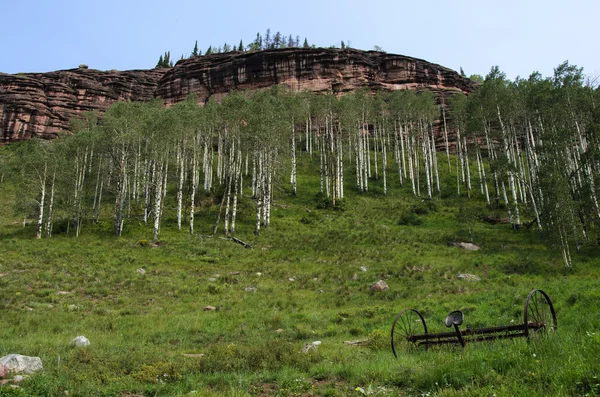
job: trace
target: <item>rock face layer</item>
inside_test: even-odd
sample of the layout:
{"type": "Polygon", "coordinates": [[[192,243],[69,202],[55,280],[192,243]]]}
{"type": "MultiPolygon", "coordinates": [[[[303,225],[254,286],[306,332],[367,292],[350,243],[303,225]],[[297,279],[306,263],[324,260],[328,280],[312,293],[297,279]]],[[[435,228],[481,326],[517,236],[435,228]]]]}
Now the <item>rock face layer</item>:
{"type": "Polygon", "coordinates": [[[219,99],[232,89],[245,90],[263,89],[276,84],[284,84],[292,89],[341,94],[365,87],[375,90],[432,90],[439,98],[457,92],[471,92],[474,83],[450,69],[418,59],[404,56],[371,51],[366,52],[352,49],[309,49],[292,48],[251,52],[234,52],[192,58],[180,61],[171,69],[136,70],[130,71],[102,71],[87,69],[76,69],[52,72],[11,75],[0,73],[0,132],[3,143],[35,137],[50,139],[69,129],[69,119],[85,111],[97,111],[101,113],[114,102],[121,100],[146,101],[161,97],[168,105],[184,100],[189,94],[195,94],[198,101],[203,103],[212,97],[219,99]]]}
{"type": "Polygon", "coordinates": [[[421,90],[427,89],[437,93],[468,92],[473,91],[473,82],[450,69],[418,59],[405,56],[372,51],[363,51],[351,49],[317,49],[292,48],[285,49],[251,52],[234,52],[194,58],[180,61],[161,78],[155,95],[162,98],[168,103],[174,103],[182,100],[192,93],[202,102],[213,96],[221,96],[233,89],[241,90],[266,88],[274,84],[283,84],[294,90],[309,90],[315,92],[330,92],[341,94],[367,86],[373,90],[400,90],[404,89],[421,90]]]}
{"type": "Polygon", "coordinates": [[[74,69],[45,73],[32,73],[13,75],[0,73],[0,132],[3,143],[35,137],[49,139],[57,137],[59,133],[69,130],[71,118],[85,111],[97,111],[101,113],[114,102],[120,100],[144,101],[153,100],[158,81],[165,73],[167,69],[122,71],[102,71],[87,69],[74,69]]]}

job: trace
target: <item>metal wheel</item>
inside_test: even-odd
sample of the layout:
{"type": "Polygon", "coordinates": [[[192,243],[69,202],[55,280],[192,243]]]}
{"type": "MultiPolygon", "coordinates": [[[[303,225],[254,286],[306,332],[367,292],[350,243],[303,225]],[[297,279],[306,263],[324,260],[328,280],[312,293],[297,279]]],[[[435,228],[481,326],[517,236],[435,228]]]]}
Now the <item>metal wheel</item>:
{"type": "Polygon", "coordinates": [[[397,357],[396,348],[405,349],[411,346],[416,346],[416,340],[414,340],[414,336],[421,332],[423,334],[427,334],[427,330],[426,323],[422,315],[416,309],[405,309],[398,314],[395,319],[391,331],[391,345],[394,356],[397,357]]]}
{"type": "Polygon", "coordinates": [[[544,335],[550,333],[556,332],[557,326],[556,315],[551,301],[547,294],[541,290],[534,290],[529,293],[525,303],[524,314],[524,328],[525,336],[529,339],[537,335],[544,335]]]}

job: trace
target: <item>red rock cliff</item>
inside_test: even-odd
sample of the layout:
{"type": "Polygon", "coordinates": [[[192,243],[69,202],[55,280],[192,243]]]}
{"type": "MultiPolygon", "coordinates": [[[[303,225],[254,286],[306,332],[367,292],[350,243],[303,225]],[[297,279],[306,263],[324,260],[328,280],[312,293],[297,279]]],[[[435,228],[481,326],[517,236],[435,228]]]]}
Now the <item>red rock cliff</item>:
{"type": "Polygon", "coordinates": [[[153,99],[158,82],[167,69],[122,71],[112,71],[108,72],[81,68],[47,73],[32,73],[13,75],[0,73],[0,131],[2,141],[7,142],[37,137],[48,139],[54,138],[61,132],[69,130],[69,120],[74,116],[85,111],[103,111],[112,103],[119,100],[146,101],[153,99]]]}
{"type": "Polygon", "coordinates": [[[112,103],[119,100],[146,101],[160,96],[168,105],[182,100],[193,92],[201,103],[214,96],[220,98],[232,89],[260,89],[276,84],[284,84],[295,90],[342,93],[366,86],[374,90],[432,90],[440,97],[455,92],[471,92],[474,83],[450,69],[418,59],[399,55],[350,49],[309,49],[291,48],[251,52],[235,52],[198,57],[180,61],[171,69],[137,70],[120,72],[77,69],[45,73],[31,73],[15,75],[0,74],[0,132],[2,141],[7,142],[35,137],[51,139],[62,131],[68,131],[70,118],[81,112],[89,110],[103,111],[112,103]]]}

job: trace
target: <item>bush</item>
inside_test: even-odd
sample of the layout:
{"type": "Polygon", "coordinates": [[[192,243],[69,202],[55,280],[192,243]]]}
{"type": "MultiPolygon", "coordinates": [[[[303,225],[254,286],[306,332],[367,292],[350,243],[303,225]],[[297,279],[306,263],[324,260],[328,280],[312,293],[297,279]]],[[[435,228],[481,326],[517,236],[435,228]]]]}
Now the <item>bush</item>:
{"type": "Polygon", "coordinates": [[[334,204],[332,199],[321,192],[320,192],[315,196],[316,208],[319,209],[328,209],[333,210],[344,211],[348,208],[345,200],[341,199],[336,200],[334,204]]]}
{"type": "Polygon", "coordinates": [[[420,217],[418,217],[415,213],[411,212],[409,213],[404,213],[400,218],[398,222],[399,225],[408,226],[418,226],[422,224],[423,223],[420,217]]]}

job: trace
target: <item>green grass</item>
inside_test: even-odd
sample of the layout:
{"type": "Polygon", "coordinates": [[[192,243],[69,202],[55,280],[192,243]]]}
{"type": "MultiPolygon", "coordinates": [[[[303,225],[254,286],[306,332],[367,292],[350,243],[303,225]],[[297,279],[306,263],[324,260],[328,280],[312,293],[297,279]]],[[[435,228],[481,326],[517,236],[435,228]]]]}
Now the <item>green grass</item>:
{"type": "MultiPolygon", "coordinates": [[[[456,197],[426,201],[413,197],[409,187],[390,189],[387,197],[382,194],[381,181],[371,181],[369,194],[354,193],[352,174],[348,172],[343,210],[323,209],[318,194],[318,175],[306,160],[299,170],[298,196],[293,196],[286,185],[278,188],[270,227],[253,236],[253,202],[244,197],[236,236],[254,246],[251,250],[217,236],[205,239],[174,228],[173,203],[168,200],[159,248],[139,243],[151,239],[152,229],[132,220],[121,238],[112,237],[109,213],[98,226],[85,226],[80,237],[58,233],[49,239],[35,240],[34,225],[24,227],[12,212],[15,186],[6,180],[0,185],[0,355],[15,353],[42,357],[45,370],[26,379],[19,390],[0,387],[0,395],[96,396],[313,395],[502,396],[527,395],[579,396],[600,394],[600,276],[597,248],[587,247],[575,257],[575,268],[566,270],[558,253],[548,250],[535,230],[512,231],[508,225],[492,225],[475,220],[472,225],[474,242],[481,245],[481,251],[468,252],[446,245],[450,241],[469,241],[469,229],[457,220],[461,203],[456,197]],[[388,337],[394,316],[403,308],[416,308],[424,315],[431,333],[444,331],[443,319],[450,310],[462,309],[466,324],[476,327],[522,322],[524,300],[531,289],[544,289],[551,297],[558,315],[559,333],[549,338],[528,343],[523,339],[466,345],[465,350],[453,347],[403,351],[396,360],[390,351],[388,337]],[[82,334],[92,341],[88,348],[74,348],[69,341],[82,334]],[[369,285],[383,278],[391,288],[384,292],[370,292],[369,285]],[[318,349],[308,354],[299,353],[304,344],[316,340],[323,341],[318,349]],[[458,273],[473,273],[483,278],[479,283],[457,280],[458,273]],[[370,339],[366,346],[347,346],[344,340],[370,339]],[[217,307],[217,311],[202,311],[207,304],[217,307]],[[246,287],[256,287],[256,292],[245,292],[246,287]]],[[[215,208],[201,207],[195,221],[198,234],[209,235],[215,220],[215,208]]],[[[484,213],[491,213],[477,198],[471,204],[484,213]]]]}

